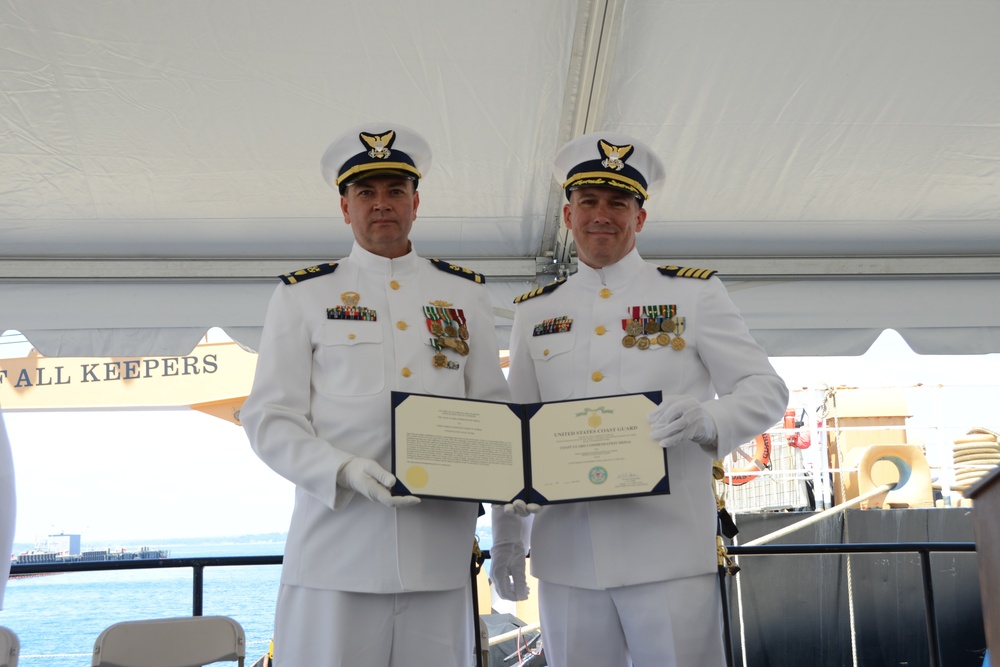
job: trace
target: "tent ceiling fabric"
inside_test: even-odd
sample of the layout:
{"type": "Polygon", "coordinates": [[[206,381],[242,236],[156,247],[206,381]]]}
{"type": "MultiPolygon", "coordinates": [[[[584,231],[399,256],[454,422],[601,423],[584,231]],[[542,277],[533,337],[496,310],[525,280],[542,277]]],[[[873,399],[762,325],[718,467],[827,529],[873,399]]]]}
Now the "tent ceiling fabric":
{"type": "Polygon", "coordinates": [[[159,3],[124,0],[9,0],[0,6],[0,330],[21,330],[46,355],[185,353],[213,325],[253,348],[276,274],[346,255],[353,237],[340,218],[338,196],[322,182],[317,162],[326,146],[342,129],[375,118],[420,128],[434,148],[434,165],[423,182],[413,243],[423,256],[445,258],[487,274],[502,343],[506,343],[513,297],[574,267],[549,162],[561,142],[586,130],[619,130],[649,140],[669,169],[665,189],[650,201],[639,249],[650,262],[718,267],[755,335],[772,355],[861,354],[883,329],[895,328],[922,354],[1000,352],[1000,216],[1000,4],[991,0],[618,0],[461,2],[267,0],[159,3]]]}

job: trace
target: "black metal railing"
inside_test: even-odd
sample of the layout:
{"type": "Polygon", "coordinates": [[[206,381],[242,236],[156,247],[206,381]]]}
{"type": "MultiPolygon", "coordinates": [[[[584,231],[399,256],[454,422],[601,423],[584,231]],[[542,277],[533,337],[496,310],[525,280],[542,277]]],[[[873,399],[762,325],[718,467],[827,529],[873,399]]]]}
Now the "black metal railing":
{"type": "Polygon", "coordinates": [[[975,542],[912,542],[908,543],[815,544],[792,544],[745,546],[727,546],[727,553],[736,556],[748,556],[835,555],[889,553],[917,553],[920,558],[923,592],[925,619],[929,647],[930,667],[939,667],[943,664],[940,652],[940,641],[934,601],[930,554],[944,552],[976,552],[975,542]]]}
{"type": "Polygon", "coordinates": [[[75,572],[112,571],[143,569],[180,568],[191,568],[193,575],[193,591],[192,616],[201,616],[203,607],[204,571],[205,567],[220,567],[266,565],[280,565],[284,559],[280,554],[269,556],[240,556],[226,557],[139,559],[123,561],[105,561],[12,565],[11,576],[75,572]]]}
{"type": "MultiPolygon", "coordinates": [[[[920,557],[922,576],[925,616],[931,667],[942,666],[929,554],[941,552],[975,552],[975,542],[909,542],[904,543],[822,544],[789,544],[727,547],[728,554],[736,556],[765,556],[872,554],[877,553],[917,553],[920,557]]],[[[204,575],[204,568],[262,565],[280,565],[284,559],[281,555],[267,556],[249,556],[161,559],[15,565],[11,566],[11,576],[55,573],[170,568],[191,568],[193,573],[192,616],[202,616],[204,575]]],[[[482,550],[487,560],[490,555],[488,550],[482,550]]]]}

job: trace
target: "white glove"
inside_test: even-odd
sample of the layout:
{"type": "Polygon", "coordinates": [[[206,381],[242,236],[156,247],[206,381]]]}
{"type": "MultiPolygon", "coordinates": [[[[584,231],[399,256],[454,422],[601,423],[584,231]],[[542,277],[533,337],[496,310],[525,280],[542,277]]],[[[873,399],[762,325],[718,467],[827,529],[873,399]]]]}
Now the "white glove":
{"type": "Polygon", "coordinates": [[[505,542],[500,544],[493,544],[490,550],[491,557],[490,578],[498,595],[502,599],[512,601],[526,600],[530,592],[526,582],[525,568],[526,556],[524,545],[518,542],[505,542]]]}
{"type": "Polygon", "coordinates": [[[541,509],[541,505],[533,503],[526,503],[522,500],[518,499],[510,503],[504,505],[503,510],[505,514],[511,516],[526,517],[536,513],[541,509]]]}
{"type": "Polygon", "coordinates": [[[717,428],[711,416],[698,401],[688,395],[671,395],[663,397],[661,404],[648,414],[648,419],[652,427],[651,438],[660,442],[661,447],[667,448],[688,442],[692,442],[704,445],[714,444],[718,437],[717,428]]]}
{"type": "Polygon", "coordinates": [[[402,507],[414,505],[420,502],[419,498],[410,495],[404,496],[393,496],[390,491],[396,480],[392,474],[384,469],[377,463],[370,459],[356,457],[348,460],[339,470],[337,476],[337,484],[342,487],[351,489],[370,499],[391,507],[402,507]]]}

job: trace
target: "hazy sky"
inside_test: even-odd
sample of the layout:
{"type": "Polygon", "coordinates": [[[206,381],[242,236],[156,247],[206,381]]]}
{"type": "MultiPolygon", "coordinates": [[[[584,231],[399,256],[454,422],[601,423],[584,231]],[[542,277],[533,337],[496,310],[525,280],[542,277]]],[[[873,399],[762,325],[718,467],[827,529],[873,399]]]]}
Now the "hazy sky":
{"type": "MultiPolygon", "coordinates": [[[[266,467],[253,455],[242,427],[190,409],[150,411],[8,412],[5,416],[14,456],[18,496],[17,543],[30,543],[51,532],[81,533],[84,542],[114,545],[115,541],[147,540],[152,544],[168,538],[222,536],[286,531],[293,503],[293,486],[266,467]]],[[[907,387],[922,383],[927,392],[936,384],[957,385],[950,400],[926,405],[911,404],[912,424],[943,419],[956,434],[976,425],[1000,431],[1000,412],[996,408],[1000,383],[1000,354],[968,357],[921,357],[912,353],[895,332],[887,332],[865,356],[812,359],[776,357],[774,364],[791,388],[831,385],[907,387]]],[[[799,395],[799,400],[811,401],[815,395],[799,395]]]]}
{"type": "Polygon", "coordinates": [[[242,427],[193,410],[16,413],[4,414],[14,456],[18,503],[16,542],[32,542],[48,533],[80,533],[85,541],[236,535],[286,531],[291,510],[293,486],[266,467],[251,450],[242,427]]]}

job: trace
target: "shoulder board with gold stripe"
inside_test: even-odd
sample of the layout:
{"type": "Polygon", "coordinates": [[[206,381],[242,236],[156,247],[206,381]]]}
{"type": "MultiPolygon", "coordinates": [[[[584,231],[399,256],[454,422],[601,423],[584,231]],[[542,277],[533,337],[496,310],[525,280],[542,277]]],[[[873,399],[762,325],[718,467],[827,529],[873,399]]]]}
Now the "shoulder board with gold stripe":
{"type": "Polygon", "coordinates": [[[319,276],[333,273],[337,269],[338,263],[327,263],[302,269],[279,276],[285,285],[292,285],[319,276]]]}
{"type": "Polygon", "coordinates": [[[521,295],[514,299],[515,304],[553,291],[566,282],[566,279],[561,279],[544,286],[533,290],[521,295]]]}
{"type": "Polygon", "coordinates": [[[466,268],[461,267],[439,259],[431,259],[430,261],[434,266],[443,271],[454,274],[481,284],[486,282],[485,276],[466,268]]]}
{"type": "Polygon", "coordinates": [[[717,270],[672,266],[662,266],[657,268],[661,274],[672,277],[696,278],[701,279],[707,279],[717,274],[717,270]]]}

